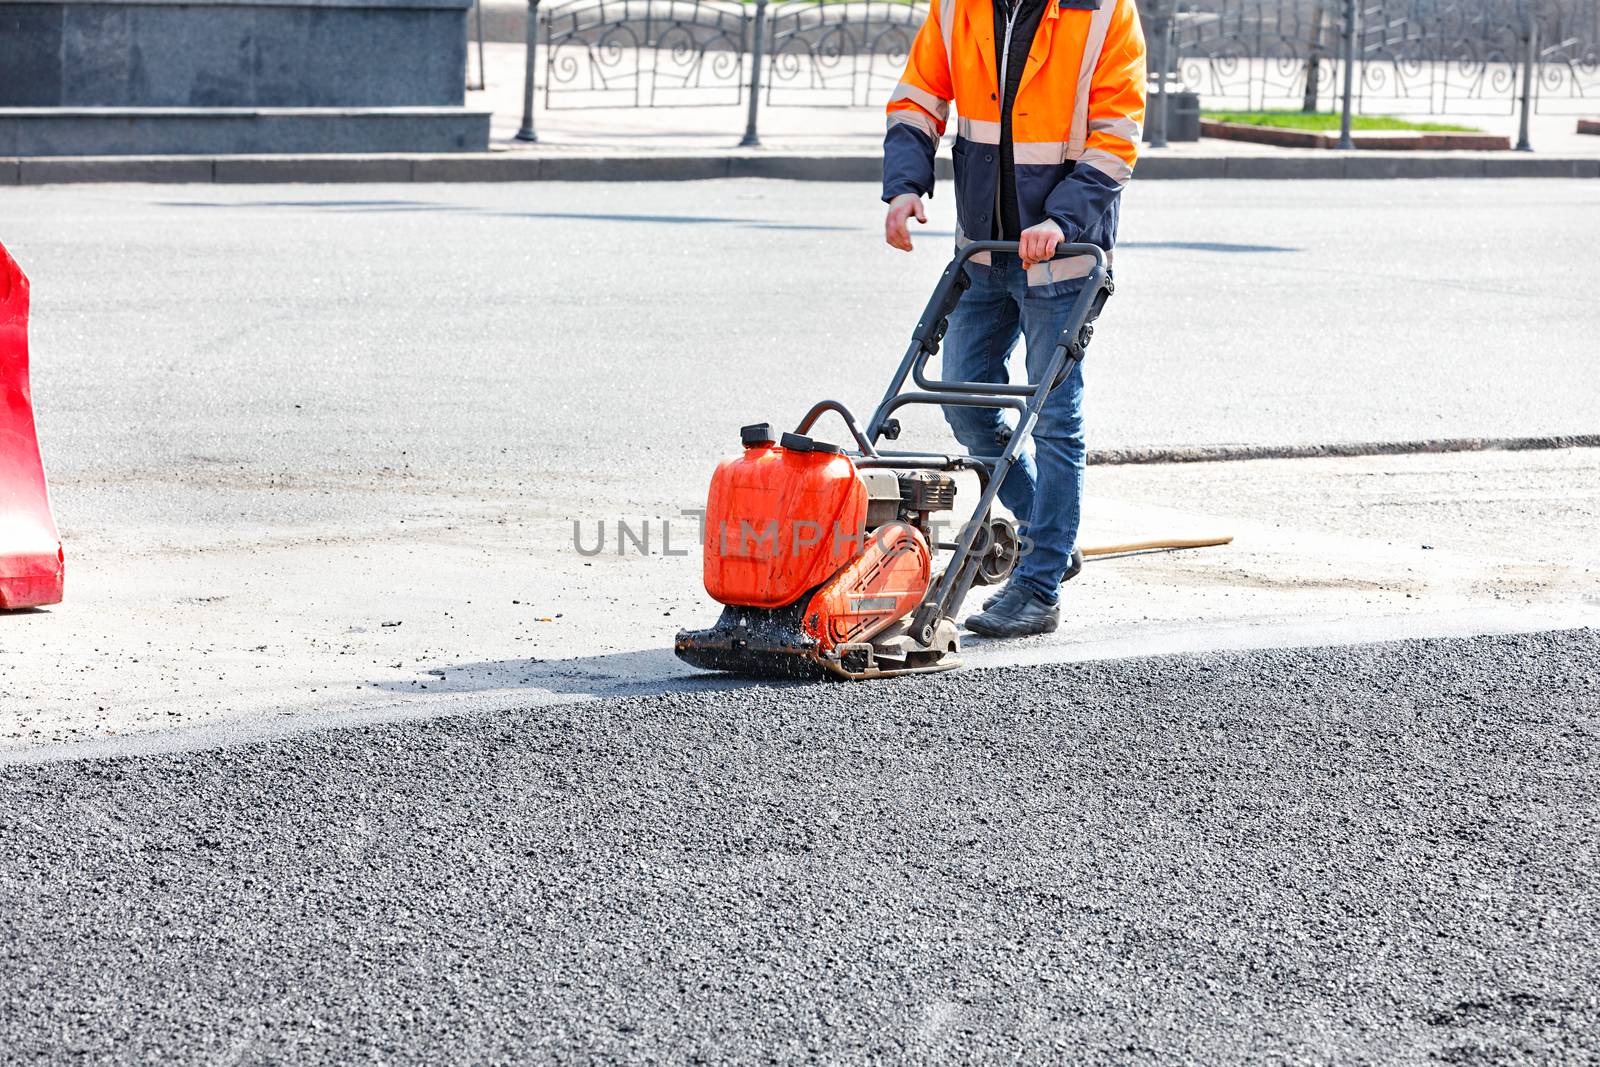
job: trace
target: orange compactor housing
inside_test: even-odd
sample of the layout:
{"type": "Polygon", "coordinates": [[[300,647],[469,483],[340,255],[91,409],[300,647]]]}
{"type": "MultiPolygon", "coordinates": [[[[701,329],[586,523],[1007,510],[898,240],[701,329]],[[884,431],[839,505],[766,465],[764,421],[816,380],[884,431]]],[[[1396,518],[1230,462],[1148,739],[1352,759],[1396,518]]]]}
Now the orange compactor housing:
{"type": "Polygon", "coordinates": [[[880,633],[911,611],[926,594],[932,568],[928,540],[916,524],[900,520],[900,480],[884,471],[875,473],[882,499],[877,499],[850,456],[837,446],[788,432],[776,439],[766,423],[742,429],[743,453],[718,464],[709,489],[703,540],[704,585],[709,594],[725,606],[722,620],[710,630],[680,632],[676,652],[689,662],[715,669],[753,670],[769,674],[849,673],[839,653],[880,633]]]}

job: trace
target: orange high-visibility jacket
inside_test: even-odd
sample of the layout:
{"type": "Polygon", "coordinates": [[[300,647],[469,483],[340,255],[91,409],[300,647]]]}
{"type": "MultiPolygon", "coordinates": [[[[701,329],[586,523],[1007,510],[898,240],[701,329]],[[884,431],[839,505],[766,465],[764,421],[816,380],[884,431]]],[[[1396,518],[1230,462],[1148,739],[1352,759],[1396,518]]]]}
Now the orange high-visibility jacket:
{"type": "MultiPolygon", "coordinates": [[[[1134,0],[1048,0],[1026,59],[1011,115],[1018,217],[1023,229],[1053,217],[1069,241],[1088,241],[1109,249],[1114,245],[1120,191],[1132,175],[1145,111],[1146,72],[1144,39],[1134,0]]],[[[905,193],[931,195],[934,184],[934,157],[954,100],[958,121],[953,153],[958,219],[957,245],[994,234],[1000,179],[1001,86],[994,29],[994,0],[934,0],[912,47],[904,74],[887,105],[883,200],[905,193]]],[[[1086,257],[1075,257],[1036,266],[1029,273],[1030,292],[1048,293],[1065,289],[1090,268],[1086,257]]]]}

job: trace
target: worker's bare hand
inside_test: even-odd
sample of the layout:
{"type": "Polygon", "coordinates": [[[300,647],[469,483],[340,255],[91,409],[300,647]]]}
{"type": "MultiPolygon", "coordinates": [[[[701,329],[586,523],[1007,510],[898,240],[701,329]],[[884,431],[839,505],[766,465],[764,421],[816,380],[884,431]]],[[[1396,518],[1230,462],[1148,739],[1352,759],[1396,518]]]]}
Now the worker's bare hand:
{"type": "Polygon", "coordinates": [[[1019,254],[1025,269],[1054,258],[1057,245],[1064,239],[1063,231],[1056,221],[1048,219],[1024,230],[1019,237],[1019,254]]]}
{"type": "Polygon", "coordinates": [[[889,206],[885,224],[885,240],[890,246],[906,251],[912,251],[912,244],[908,222],[913,215],[920,224],[926,224],[927,219],[921,197],[911,192],[894,197],[889,206]]]}

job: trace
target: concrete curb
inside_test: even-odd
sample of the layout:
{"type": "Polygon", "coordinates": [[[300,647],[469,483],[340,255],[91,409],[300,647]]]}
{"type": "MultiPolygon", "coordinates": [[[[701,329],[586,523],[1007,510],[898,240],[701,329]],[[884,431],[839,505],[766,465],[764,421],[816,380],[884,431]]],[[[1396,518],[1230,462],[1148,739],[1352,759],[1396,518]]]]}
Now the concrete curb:
{"type": "Polygon", "coordinates": [[[1315,458],[1338,458],[1466,452],[1543,450],[1600,447],[1600,434],[1503,438],[1455,438],[1392,442],[1364,442],[1294,445],[1232,445],[1090,450],[1087,461],[1092,465],[1126,465],[1315,458]]]}
{"type": "MultiPolygon", "coordinates": [[[[721,151],[627,154],[504,151],[480,153],[336,155],[30,157],[0,157],[0,185],[84,182],[297,183],[561,181],[666,181],[756,177],[816,181],[878,181],[881,163],[878,153],[817,153],[766,151],[721,151]]],[[[1278,156],[1155,155],[1139,163],[1139,179],[1338,179],[1530,177],[1600,178],[1600,158],[1563,158],[1521,154],[1482,155],[1363,152],[1344,154],[1316,152],[1278,156]]],[[[940,176],[949,179],[949,159],[939,159],[940,176]]]]}

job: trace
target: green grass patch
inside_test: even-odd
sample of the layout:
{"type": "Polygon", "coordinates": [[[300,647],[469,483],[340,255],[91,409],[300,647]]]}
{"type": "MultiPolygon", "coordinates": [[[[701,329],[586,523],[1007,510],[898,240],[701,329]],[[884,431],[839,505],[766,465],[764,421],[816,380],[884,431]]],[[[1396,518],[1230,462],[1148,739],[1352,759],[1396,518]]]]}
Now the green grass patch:
{"type": "MultiPolygon", "coordinates": [[[[1263,111],[1203,111],[1203,118],[1214,121],[1308,131],[1336,131],[1340,129],[1340,115],[1332,112],[1307,112],[1288,110],[1267,110],[1263,111]]],[[[1353,115],[1352,129],[1359,131],[1482,132],[1478,127],[1440,122],[1419,122],[1391,116],[1371,115],[1353,115]]]]}

